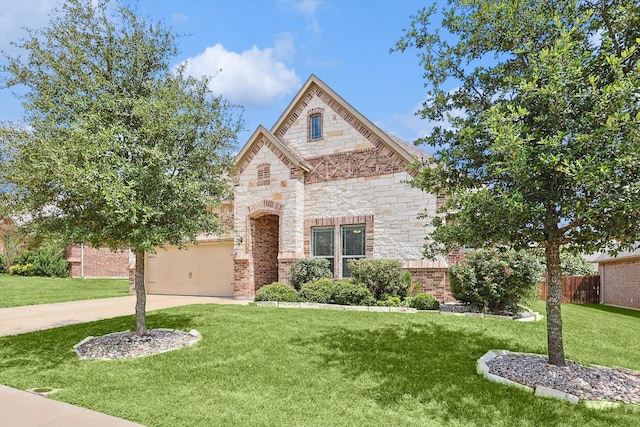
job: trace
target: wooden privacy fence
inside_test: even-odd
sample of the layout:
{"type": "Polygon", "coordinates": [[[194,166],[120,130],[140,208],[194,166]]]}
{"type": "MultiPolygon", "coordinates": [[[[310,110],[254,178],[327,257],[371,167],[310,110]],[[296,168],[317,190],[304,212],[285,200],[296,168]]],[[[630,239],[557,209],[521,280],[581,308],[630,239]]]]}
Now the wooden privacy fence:
{"type": "MultiPolygon", "coordinates": [[[[600,299],[600,275],[593,275],[591,276],[563,276],[562,295],[562,303],[587,304],[598,304],[600,299]]],[[[548,281],[545,273],[545,279],[541,287],[540,294],[540,299],[545,300],[547,296],[548,281]]]]}

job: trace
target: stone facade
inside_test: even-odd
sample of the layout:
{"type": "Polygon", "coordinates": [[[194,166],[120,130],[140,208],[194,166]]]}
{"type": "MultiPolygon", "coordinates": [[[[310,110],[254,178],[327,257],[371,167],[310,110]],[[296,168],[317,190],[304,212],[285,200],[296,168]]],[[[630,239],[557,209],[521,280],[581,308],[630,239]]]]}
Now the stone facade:
{"type": "Polygon", "coordinates": [[[298,259],[313,256],[312,227],[323,227],[333,233],[334,276],[342,278],[343,238],[343,227],[349,234],[354,227],[364,231],[364,255],[368,258],[394,258],[402,260],[425,291],[432,293],[441,301],[450,300],[446,260],[430,263],[421,259],[425,235],[430,231],[427,220],[418,219],[419,214],[435,215],[444,198],[412,188],[405,182],[412,177],[407,164],[427,155],[380,130],[347,103],[315,76],[311,76],[270,131],[260,125],[236,158],[233,211],[234,237],[234,286],[236,298],[251,298],[259,287],[274,281],[289,282],[289,266],[298,259]],[[312,117],[316,127],[312,132],[312,117]],[[321,132],[316,128],[321,122],[321,132]]]}

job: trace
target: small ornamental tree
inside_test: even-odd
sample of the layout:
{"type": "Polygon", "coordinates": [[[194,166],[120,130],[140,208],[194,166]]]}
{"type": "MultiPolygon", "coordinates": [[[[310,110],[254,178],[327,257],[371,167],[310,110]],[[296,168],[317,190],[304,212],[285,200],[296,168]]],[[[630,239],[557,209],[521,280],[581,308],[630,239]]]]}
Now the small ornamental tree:
{"type": "Polygon", "coordinates": [[[221,222],[210,210],[231,194],[224,176],[231,165],[231,154],[241,123],[228,103],[208,91],[208,78],[197,79],[184,75],[184,67],[172,67],[177,51],[175,38],[161,22],[152,22],[114,0],[68,0],[52,13],[49,26],[39,30],[29,30],[26,39],[14,44],[25,56],[5,56],[6,62],[1,68],[4,86],[26,89],[22,99],[25,112],[24,123],[5,123],[0,130],[0,188],[5,190],[2,202],[13,217],[23,219],[26,227],[37,234],[59,236],[64,243],[88,242],[95,247],[107,246],[113,250],[129,246],[135,254],[136,328],[139,335],[146,331],[145,313],[144,260],[146,254],[165,244],[182,246],[195,241],[198,233],[214,233],[221,230],[221,222]]]}
{"type": "Polygon", "coordinates": [[[433,131],[420,141],[438,148],[432,159],[415,164],[415,186],[435,194],[445,193],[448,199],[433,224],[430,249],[446,252],[465,246],[487,247],[497,245],[525,248],[533,246],[544,248],[549,284],[546,306],[548,356],[550,364],[565,366],[561,310],[562,283],[561,252],[594,252],[604,249],[614,252],[630,248],[640,234],[640,65],[640,3],[636,0],[450,0],[437,20],[436,4],[419,12],[395,48],[401,51],[416,47],[424,71],[427,93],[420,115],[435,124],[433,131]]]}
{"type": "Polygon", "coordinates": [[[449,272],[451,289],[453,297],[481,311],[488,311],[494,313],[508,310],[514,312],[518,311],[518,304],[534,299],[538,288],[542,281],[542,268],[536,257],[526,251],[501,251],[494,249],[481,249],[472,251],[450,268],[449,272]]]}

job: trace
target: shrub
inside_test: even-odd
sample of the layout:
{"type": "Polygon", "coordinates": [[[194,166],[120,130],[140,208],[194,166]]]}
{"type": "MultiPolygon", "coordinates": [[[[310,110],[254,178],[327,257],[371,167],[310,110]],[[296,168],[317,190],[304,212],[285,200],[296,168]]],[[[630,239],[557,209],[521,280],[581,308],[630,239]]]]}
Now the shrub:
{"type": "Polygon", "coordinates": [[[346,305],[370,305],[375,301],[369,289],[361,283],[346,280],[335,281],[334,285],[333,300],[335,304],[346,305]]]}
{"type": "Polygon", "coordinates": [[[395,295],[393,295],[383,294],[381,297],[376,303],[377,306],[398,307],[401,306],[402,301],[401,300],[399,296],[395,295]]]}
{"type": "Polygon", "coordinates": [[[0,254],[0,274],[2,273],[6,273],[8,272],[8,268],[7,263],[8,265],[8,259],[6,255],[2,254],[0,254]]]}
{"type": "Polygon", "coordinates": [[[439,307],[439,303],[433,295],[425,293],[419,293],[407,299],[407,306],[415,308],[419,310],[437,310],[439,307]]]}
{"type": "Polygon", "coordinates": [[[33,265],[29,263],[30,264],[20,264],[12,265],[8,270],[9,274],[12,275],[29,276],[33,276],[33,265]]]}
{"type": "Polygon", "coordinates": [[[11,274],[22,275],[50,277],[68,277],[69,273],[67,260],[64,258],[64,250],[50,247],[43,247],[35,251],[26,251],[22,253],[14,258],[12,264],[20,268],[15,268],[11,274]],[[22,268],[28,265],[31,265],[31,268],[22,268]]]}
{"type": "Polygon", "coordinates": [[[348,261],[348,265],[352,275],[355,279],[363,283],[371,292],[376,299],[380,299],[383,294],[396,295],[402,298],[406,297],[410,286],[412,277],[410,272],[403,269],[401,260],[392,259],[362,259],[348,261]]]}
{"type": "Polygon", "coordinates": [[[324,278],[326,279],[319,279],[312,282],[306,283],[301,287],[299,294],[301,301],[320,303],[331,303],[333,298],[334,290],[335,286],[333,280],[324,278]]]}
{"type": "Polygon", "coordinates": [[[298,295],[295,289],[288,285],[279,282],[275,282],[268,285],[263,286],[256,291],[255,297],[254,301],[269,301],[292,302],[298,301],[298,295]]]}
{"type": "Polygon", "coordinates": [[[517,311],[517,305],[528,300],[535,298],[537,288],[541,281],[541,266],[534,256],[526,252],[506,251],[500,251],[492,249],[480,249],[468,253],[465,258],[451,267],[449,272],[452,295],[457,299],[483,311],[498,312],[505,310],[517,311]]]}
{"type": "Polygon", "coordinates": [[[292,264],[290,271],[290,279],[291,283],[295,289],[299,290],[303,284],[324,278],[333,278],[333,274],[331,273],[329,260],[318,258],[307,258],[305,259],[299,259],[292,264]]]}

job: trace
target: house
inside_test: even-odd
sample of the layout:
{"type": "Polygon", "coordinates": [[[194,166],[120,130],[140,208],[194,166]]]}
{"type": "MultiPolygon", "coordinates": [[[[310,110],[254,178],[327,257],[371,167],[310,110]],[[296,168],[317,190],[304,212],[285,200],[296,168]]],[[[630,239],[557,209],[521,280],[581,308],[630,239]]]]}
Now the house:
{"type": "Polygon", "coordinates": [[[349,277],[347,260],[363,258],[399,258],[423,289],[442,301],[451,299],[448,283],[446,260],[428,261],[421,258],[426,235],[430,232],[429,220],[417,218],[423,211],[432,217],[444,199],[409,186],[406,181],[412,178],[412,172],[406,165],[428,155],[413,146],[383,131],[356,110],[316,76],[312,74],[270,130],[260,125],[236,157],[233,178],[234,200],[222,208],[229,225],[227,236],[203,237],[200,244],[183,251],[171,247],[146,257],[147,291],[153,293],[232,296],[238,298],[252,298],[259,287],[277,281],[288,282],[290,266],[298,259],[312,257],[328,259],[335,278],[349,277]]]}
{"type": "Polygon", "coordinates": [[[69,264],[69,273],[71,277],[92,278],[128,278],[131,254],[129,249],[124,249],[114,252],[105,247],[101,248],[94,248],[86,244],[75,244],[66,248],[65,253],[65,257],[69,264]]]}
{"type": "Polygon", "coordinates": [[[640,243],[634,250],[621,252],[615,256],[611,256],[608,254],[601,254],[593,261],[598,263],[598,267],[600,276],[600,303],[615,306],[640,310],[640,243]]]}

